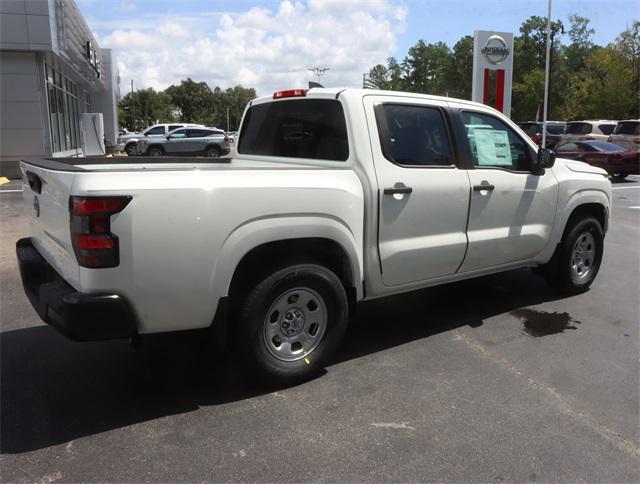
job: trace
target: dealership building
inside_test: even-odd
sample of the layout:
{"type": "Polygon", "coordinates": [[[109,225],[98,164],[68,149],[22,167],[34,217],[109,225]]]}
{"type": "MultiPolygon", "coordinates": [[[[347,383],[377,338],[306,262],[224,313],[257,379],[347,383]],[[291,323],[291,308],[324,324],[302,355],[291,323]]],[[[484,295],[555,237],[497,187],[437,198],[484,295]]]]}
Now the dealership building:
{"type": "Polygon", "coordinates": [[[115,144],[118,132],[117,106],[120,96],[117,62],[111,50],[100,48],[90,29],[73,0],[0,0],[0,175],[12,177],[17,176],[17,162],[22,158],[49,156],[82,156],[84,136],[81,120],[83,113],[102,113],[105,142],[115,144]]]}

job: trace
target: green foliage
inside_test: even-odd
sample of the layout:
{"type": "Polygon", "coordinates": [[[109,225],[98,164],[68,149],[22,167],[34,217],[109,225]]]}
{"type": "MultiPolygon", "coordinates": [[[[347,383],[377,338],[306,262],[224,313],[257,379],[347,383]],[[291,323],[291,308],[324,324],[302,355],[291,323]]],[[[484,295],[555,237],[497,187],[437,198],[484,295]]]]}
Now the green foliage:
{"type": "MultiPolygon", "coordinates": [[[[569,16],[567,32],[559,19],[551,22],[551,41],[548,119],[567,120],[598,118],[622,119],[639,117],[640,103],[640,22],[636,21],[611,44],[605,47],[594,45],[592,37],[595,32],[588,19],[577,14],[569,16]],[[563,36],[569,42],[564,45],[563,36]]],[[[451,49],[442,42],[431,44],[421,40],[409,50],[407,56],[400,62],[394,58],[389,58],[386,65],[376,65],[369,71],[369,85],[381,89],[400,90],[471,99],[473,36],[464,36],[451,49]]],[[[547,18],[533,15],[523,22],[514,41],[514,67],[511,117],[517,121],[534,120],[538,109],[542,110],[544,94],[544,71],[546,56],[547,18]]]]}
{"type": "Polygon", "coordinates": [[[120,102],[118,108],[118,115],[121,126],[133,131],[144,128],[157,122],[171,122],[176,120],[175,111],[175,106],[171,104],[170,98],[163,92],[157,92],[152,88],[138,90],[127,94],[120,102]]]}
{"type": "Polygon", "coordinates": [[[254,89],[237,86],[223,90],[217,86],[213,90],[204,82],[196,82],[189,78],[176,85],[169,86],[165,91],[157,92],[150,88],[129,93],[119,102],[119,118],[121,126],[133,131],[141,129],[156,123],[181,121],[219,127],[224,129],[237,130],[246,104],[257,96],[254,89]],[[135,123],[133,117],[135,113],[135,123]]]}

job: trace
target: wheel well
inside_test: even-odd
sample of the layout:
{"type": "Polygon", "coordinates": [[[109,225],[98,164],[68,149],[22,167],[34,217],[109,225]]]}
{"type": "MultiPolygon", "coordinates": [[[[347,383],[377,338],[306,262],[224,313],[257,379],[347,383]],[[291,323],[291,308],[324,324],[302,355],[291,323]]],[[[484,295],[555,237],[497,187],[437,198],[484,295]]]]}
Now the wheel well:
{"type": "Polygon", "coordinates": [[[592,216],[596,218],[602,227],[603,232],[606,232],[607,228],[607,210],[601,203],[587,203],[577,206],[572,212],[565,227],[565,232],[569,226],[570,227],[572,220],[586,216],[592,216]]]}
{"type": "Polygon", "coordinates": [[[266,243],[251,250],[242,258],[235,271],[230,285],[229,292],[232,302],[240,300],[247,290],[269,274],[288,265],[300,263],[316,263],[324,266],[333,271],[341,281],[348,296],[350,311],[355,308],[356,296],[355,282],[348,255],[341,245],[331,239],[319,238],[302,238],[300,239],[290,239],[266,243]]]}

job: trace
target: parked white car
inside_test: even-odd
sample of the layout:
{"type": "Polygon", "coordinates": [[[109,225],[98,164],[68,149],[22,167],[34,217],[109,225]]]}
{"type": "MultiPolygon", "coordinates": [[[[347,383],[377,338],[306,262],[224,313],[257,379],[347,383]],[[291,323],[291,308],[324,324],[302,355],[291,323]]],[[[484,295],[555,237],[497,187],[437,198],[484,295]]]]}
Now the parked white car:
{"type": "Polygon", "coordinates": [[[561,140],[562,142],[575,141],[592,140],[607,141],[608,137],[612,134],[618,121],[602,120],[586,120],[584,121],[575,121],[567,123],[561,140]]]}
{"type": "Polygon", "coordinates": [[[631,151],[640,151],[640,120],[636,119],[634,120],[629,120],[619,121],[611,135],[609,136],[608,141],[631,151]]]}
{"type": "Polygon", "coordinates": [[[137,150],[137,142],[143,138],[151,138],[166,137],[170,132],[180,128],[192,126],[195,127],[204,127],[200,124],[182,123],[174,123],[170,124],[159,124],[151,126],[139,133],[129,133],[119,136],[118,143],[115,148],[116,151],[124,151],[130,156],[136,155],[137,150]]]}
{"type": "Polygon", "coordinates": [[[409,93],[364,90],[315,88],[284,91],[252,101],[245,110],[235,159],[205,161],[193,158],[159,158],[147,163],[82,158],[26,160],[21,163],[24,202],[31,214],[31,236],[16,243],[19,264],[26,293],[42,319],[73,339],[86,340],[126,337],[207,327],[260,381],[293,382],[323,367],[340,343],[357,302],[522,267],[537,268],[560,289],[570,292],[586,291],[598,273],[611,209],[612,190],[605,171],[581,162],[555,159],[551,151],[540,148],[506,116],[484,105],[461,100],[409,93]]]}

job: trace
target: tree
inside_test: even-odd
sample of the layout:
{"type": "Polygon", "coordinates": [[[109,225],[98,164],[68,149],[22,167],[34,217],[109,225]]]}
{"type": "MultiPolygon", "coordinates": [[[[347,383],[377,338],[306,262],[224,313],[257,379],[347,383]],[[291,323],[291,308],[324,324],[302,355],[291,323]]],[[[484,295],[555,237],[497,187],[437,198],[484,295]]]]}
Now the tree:
{"type": "Polygon", "coordinates": [[[565,54],[568,70],[575,73],[584,68],[586,60],[594,45],[590,38],[595,32],[594,28],[589,28],[589,20],[584,17],[575,14],[569,16],[570,26],[568,34],[571,43],[566,47],[565,54]]]}
{"type": "Polygon", "coordinates": [[[448,94],[447,78],[446,74],[450,59],[451,53],[448,46],[442,42],[431,44],[427,44],[423,40],[419,40],[417,44],[409,49],[409,51],[402,64],[405,74],[406,89],[410,91],[438,95],[444,95],[448,94]]]}
{"type": "Polygon", "coordinates": [[[472,88],[473,52],[474,40],[472,36],[464,36],[454,45],[445,76],[448,89],[448,96],[471,100],[472,88]]]}
{"type": "Polygon", "coordinates": [[[141,129],[158,122],[170,122],[175,121],[175,106],[172,105],[168,96],[163,92],[157,92],[152,88],[148,88],[128,93],[120,102],[118,108],[119,121],[121,126],[129,130],[134,131],[141,129]]]}
{"type": "Polygon", "coordinates": [[[210,114],[212,110],[213,94],[206,82],[195,82],[191,78],[187,78],[178,85],[171,85],[165,91],[170,98],[172,103],[178,108],[181,122],[194,123],[202,123],[210,114]]]}

